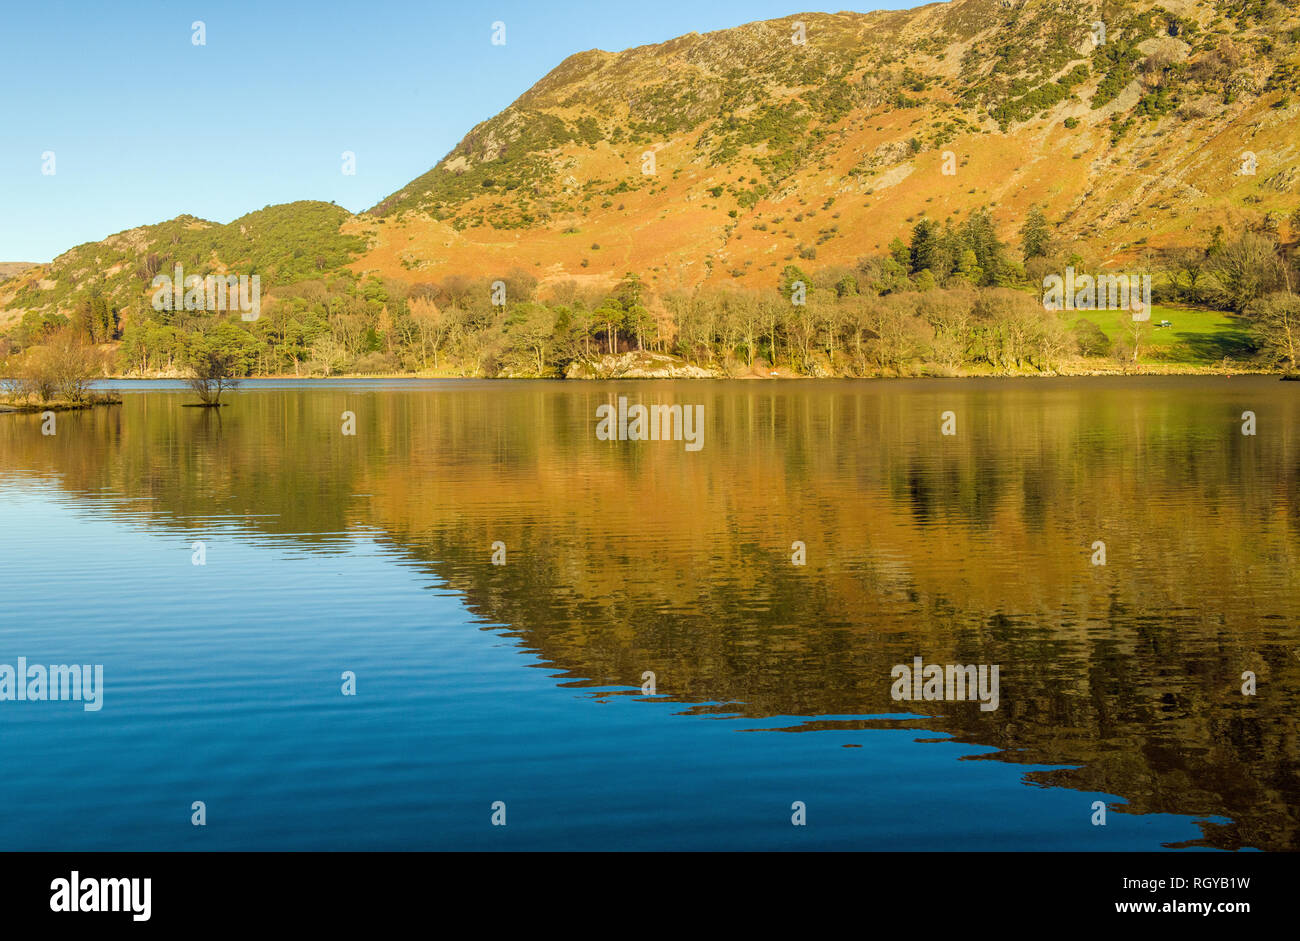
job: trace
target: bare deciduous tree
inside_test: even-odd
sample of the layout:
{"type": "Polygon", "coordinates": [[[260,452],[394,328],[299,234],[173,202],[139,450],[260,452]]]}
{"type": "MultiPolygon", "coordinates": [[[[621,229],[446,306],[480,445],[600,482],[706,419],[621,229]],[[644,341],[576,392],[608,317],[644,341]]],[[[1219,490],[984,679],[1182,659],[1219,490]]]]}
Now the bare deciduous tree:
{"type": "Polygon", "coordinates": [[[1300,296],[1284,292],[1277,292],[1255,301],[1248,310],[1263,354],[1275,361],[1285,362],[1292,369],[1300,362],[1300,296]]]}
{"type": "Polygon", "coordinates": [[[1269,237],[1253,232],[1244,232],[1237,241],[1225,245],[1211,256],[1210,265],[1211,271],[1222,288],[1228,301],[1236,311],[1243,312],[1252,301],[1266,293],[1276,284],[1279,274],[1278,244],[1269,237]]]}

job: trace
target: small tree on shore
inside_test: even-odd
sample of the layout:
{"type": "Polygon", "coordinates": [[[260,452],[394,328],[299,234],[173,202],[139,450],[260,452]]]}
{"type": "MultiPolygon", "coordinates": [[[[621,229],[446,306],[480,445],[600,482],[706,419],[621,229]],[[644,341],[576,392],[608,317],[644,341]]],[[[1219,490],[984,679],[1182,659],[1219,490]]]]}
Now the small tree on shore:
{"type": "Polygon", "coordinates": [[[1277,292],[1254,301],[1248,311],[1261,352],[1273,362],[1283,363],[1289,369],[1294,369],[1300,361],[1300,296],[1283,292],[1277,292]]]}
{"type": "Polygon", "coordinates": [[[29,348],[16,364],[11,384],[18,395],[24,398],[32,398],[41,403],[51,402],[60,397],[75,405],[84,404],[91,399],[90,384],[101,372],[101,362],[96,350],[87,345],[74,328],[62,328],[52,333],[39,345],[29,348]]]}

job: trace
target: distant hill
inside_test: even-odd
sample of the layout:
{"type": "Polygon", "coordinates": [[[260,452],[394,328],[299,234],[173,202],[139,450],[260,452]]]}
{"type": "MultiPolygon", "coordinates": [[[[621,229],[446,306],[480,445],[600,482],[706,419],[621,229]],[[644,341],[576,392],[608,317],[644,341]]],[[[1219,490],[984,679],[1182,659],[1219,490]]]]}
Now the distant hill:
{"type": "Polygon", "coordinates": [[[350,213],[331,203],[304,201],[267,207],[223,225],[186,215],[165,222],[128,229],[100,241],[81,244],[56,257],[50,264],[28,269],[17,280],[0,285],[0,306],[16,311],[70,312],[79,300],[94,292],[102,296],[110,305],[127,311],[149,301],[153,276],[172,273],[178,263],[187,275],[227,271],[260,276],[263,290],[339,273],[365,244],[363,239],[339,232],[350,213]]]}
{"type": "Polygon", "coordinates": [[[0,262],[0,281],[11,277],[35,266],[35,263],[23,262],[0,262]]]}

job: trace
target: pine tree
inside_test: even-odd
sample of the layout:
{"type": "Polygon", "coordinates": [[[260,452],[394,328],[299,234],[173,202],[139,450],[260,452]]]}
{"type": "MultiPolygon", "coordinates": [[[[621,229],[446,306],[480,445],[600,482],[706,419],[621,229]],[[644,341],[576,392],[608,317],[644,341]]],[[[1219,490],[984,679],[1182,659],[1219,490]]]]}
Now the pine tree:
{"type": "Polygon", "coordinates": [[[94,294],[91,299],[90,312],[90,335],[93,343],[103,343],[111,339],[111,313],[106,299],[101,294],[94,294]]]}
{"type": "Polygon", "coordinates": [[[95,342],[95,316],[92,296],[82,299],[78,304],[74,320],[75,326],[79,333],[83,334],[87,341],[93,343],[95,342]]]}
{"type": "Polygon", "coordinates": [[[1051,227],[1041,209],[1037,207],[1032,207],[1019,233],[1022,241],[1022,247],[1025,260],[1037,257],[1044,257],[1048,254],[1051,236],[1051,227]]]}
{"type": "Polygon", "coordinates": [[[917,224],[913,230],[909,261],[911,271],[915,273],[924,270],[933,270],[936,265],[936,258],[938,249],[937,226],[933,221],[923,218],[917,224]]]}
{"type": "Polygon", "coordinates": [[[967,245],[975,252],[978,264],[984,273],[984,284],[996,283],[1003,272],[1005,247],[998,238],[991,216],[985,207],[972,212],[961,228],[962,236],[967,245]]]}

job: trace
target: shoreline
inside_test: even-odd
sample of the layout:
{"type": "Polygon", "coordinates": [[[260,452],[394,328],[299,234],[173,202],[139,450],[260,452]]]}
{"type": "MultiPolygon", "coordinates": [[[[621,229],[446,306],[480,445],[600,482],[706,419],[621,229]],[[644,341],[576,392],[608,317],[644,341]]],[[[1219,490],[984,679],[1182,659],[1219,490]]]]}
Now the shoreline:
{"type": "MultiPolygon", "coordinates": [[[[240,382],[276,381],[321,382],[354,380],[503,381],[581,382],[623,380],[754,381],[798,380],[805,381],[882,381],[928,379],[1014,379],[1037,380],[1064,378],[1098,378],[1242,376],[1274,376],[1281,380],[1294,375],[1283,370],[1247,367],[1231,368],[1208,366],[1174,368],[1148,367],[1130,370],[1081,369],[1046,372],[919,372],[914,374],[828,375],[811,375],[782,371],[777,375],[760,375],[749,372],[730,375],[722,374],[702,376],[660,375],[625,375],[568,377],[564,376],[484,376],[412,372],[390,373],[340,373],[327,376],[310,376],[290,374],[269,374],[241,377],[240,382]]],[[[128,374],[99,377],[95,382],[184,382],[186,377],[168,374],[139,375],[128,374]]]]}
{"type": "Polygon", "coordinates": [[[77,411],[91,409],[103,406],[119,406],[123,404],[123,400],[119,397],[109,396],[102,396],[86,402],[72,402],[65,400],[59,400],[43,403],[14,403],[0,398],[0,413],[19,413],[26,414],[50,412],[77,411]]]}

